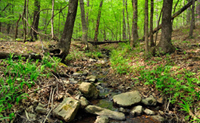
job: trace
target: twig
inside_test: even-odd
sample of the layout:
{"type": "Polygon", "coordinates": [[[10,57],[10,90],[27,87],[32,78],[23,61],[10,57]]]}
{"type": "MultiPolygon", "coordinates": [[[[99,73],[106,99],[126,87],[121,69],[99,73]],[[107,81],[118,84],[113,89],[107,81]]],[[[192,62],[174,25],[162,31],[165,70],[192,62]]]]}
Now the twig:
{"type": "Polygon", "coordinates": [[[42,122],[45,123],[47,119],[51,112],[56,106],[53,106],[53,99],[54,93],[56,88],[55,87],[53,91],[52,98],[51,97],[52,101],[51,104],[52,102],[52,106],[51,110],[50,110],[45,118],[46,119],[42,122]]]}
{"type": "Polygon", "coordinates": [[[169,111],[169,107],[171,98],[171,94],[170,97],[170,98],[166,108],[166,111],[169,111]]]}
{"type": "Polygon", "coordinates": [[[48,103],[47,108],[48,109],[50,102],[52,94],[52,86],[51,89],[49,99],[48,103]]]}
{"type": "Polygon", "coordinates": [[[27,93],[30,94],[37,91],[42,89],[43,88],[44,88],[55,85],[56,84],[52,84],[45,86],[41,88],[36,89],[30,92],[27,93]]]}

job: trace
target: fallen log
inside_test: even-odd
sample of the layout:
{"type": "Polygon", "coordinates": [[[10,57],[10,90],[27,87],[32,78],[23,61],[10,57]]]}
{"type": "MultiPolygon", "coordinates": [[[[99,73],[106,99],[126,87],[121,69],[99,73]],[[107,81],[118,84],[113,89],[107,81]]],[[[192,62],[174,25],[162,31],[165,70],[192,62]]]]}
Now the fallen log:
{"type": "MultiPolygon", "coordinates": [[[[36,60],[37,59],[41,60],[42,58],[42,56],[37,54],[32,54],[34,53],[30,54],[22,54],[14,53],[12,59],[18,59],[19,57],[20,56],[25,58],[26,59],[32,59],[36,60]]],[[[12,53],[0,52],[0,59],[4,59],[9,58],[12,53]]]]}
{"type": "Polygon", "coordinates": [[[92,41],[88,41],[88,43],[91,43],[93,45],[99,45],[109,43],[127,43],[129,41],[102,41],[98,42],[92,41]]]}

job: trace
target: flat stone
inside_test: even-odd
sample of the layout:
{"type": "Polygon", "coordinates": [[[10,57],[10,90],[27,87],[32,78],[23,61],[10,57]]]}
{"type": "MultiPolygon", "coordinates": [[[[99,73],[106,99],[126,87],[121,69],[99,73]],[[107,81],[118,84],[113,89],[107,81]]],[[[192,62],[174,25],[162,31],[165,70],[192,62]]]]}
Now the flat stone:
{"type": "Polygon", "coordinates": [[[145,114],[150,115],[154,115],[155,113],[155,112],[149,109],[145,109],[144,112],[145,114]]]}
{"type": "Polygon", "coordinates": [[[48,109],[46,109],[44,104],[39,103],[35,110],[37,113],[42,114],[46,114],[47,110],[48,109]]]}
{"type": "Polygon", "coordinates": [[[139,106],[136,106],[132,109],[130,113],[134,116],[137,115],[141,115],[143,110],[143,107],[141,105],[137,105],[139,106]]]}
{"type": "Polygon", "coordinates": [[[86,82],[82,82],[79,86],[79,89],[83,94],[86,98],[91,98],[96,99],[99,95],[99,90],[97,89],[95,84],[86,82]]]}
{"type": "Polygon", "coordinates": [[[53,115],[60,119],[65,121],[68,122],[72,121],[75,117],[79,108],[80,104],[80,102],[72,98],[68,97],[69,98],[65,98],[62,102],[62,103],[59,104],[53,111],[53,115]]]}
{"type": "Polygon", "coordinates": [[[139,92],[137,91],[131,91],[133,92],[128,92],[113,96],[113,102],[121,106],[130,106],[138,103],[141,102],[141,96],[139,92]]]}
{"type": "Polygon", "coordinates": [[[109,118],[106,116],[97,116],[97,118],[94,123],[109,123],[109,118]]]}
{"type": "Polygon", "coordinates": [[[155,106],[157,103],[157,101],[151,94],[148,98],[142,99],[142,103],[145,105],[150,106],[155,106]]]}
{"type": "Polygon", "coordinates": [[[110,110],[108,109],[102,108],[98,106],[93,105],[89,105],[85,108],[86,112],[93,114],[95,114],[101,116],[106,116],[112,119],[119,120],[124,120],[125,118],[125,117],[124,113],[119,112],[110,110]]]}
{"type": "Polygon", "coordinates": [[[163,122],[166,120],[161,116],[159,115],[155,115],[150,117],[152,117],[152,118],[158,121],[163,122]]]}

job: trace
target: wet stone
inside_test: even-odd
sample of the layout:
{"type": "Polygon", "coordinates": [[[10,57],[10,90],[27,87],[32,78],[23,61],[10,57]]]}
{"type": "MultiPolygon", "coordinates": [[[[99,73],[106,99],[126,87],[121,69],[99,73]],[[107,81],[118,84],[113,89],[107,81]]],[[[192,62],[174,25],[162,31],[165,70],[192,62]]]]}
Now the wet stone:
{"type": "Polygon", "coordinates": [[[83,94],[86,98],[91,98],[96,99],[99,95],[99,90],[97,89],[95,84],[86,82],[82,82],[79,86],[79,89],[83,94]]]}
{"type": "Polygon", "coordinates": [[[156,106],[157,102],[157,101],[152,95],[147,98],[143,99],[142,98],[142,102],[144,105],[151,106],[156,106]]]}
{"type": "Polygon", "coordinates": [[[144,112],[145,114],[150,115],[154,115],[155,113],[155,112],[149,109],[145,109],[144,112]]]}
{"type": "Polygon", "coordinates": [[[165,120],[162,116],[158,115],[153,115],[155,116],[151,116],[152,118],[161,122],[161,123],[165,121],[165,120]]]}
{"type": "Polygon", "coordinates": [[[143,107],[141,105],[137,105],[139,106],[136,106],[132,109],[130,113],[132,113],[130,114],[134,116],[137,115],[141,115],[143,111],[143,107]]]}
{"type": "Polygon", "coordinates": [[[53,111],[53,115],[60,119],[65,121],[68,122],[72,121],[75,117],[79,108],[80,104],[80,102],[71,98],[67,97],[69,98],[65,98],[62,103],[59,104],[53,111]]]}
{"type": "Polygon", "coordinates": [[[141,100],[141,96],[139,92],[137,91],[131,91],[133,92],[128,92],[120,94],[113,96],[113,102],[121,106],[129,106],[139,103],[141,100]]]}
{"type": "Polygon", "coordinates": [[[93,114],[95,114],[101,116],[106,116],[112,119],[119,120],[124,120],[125,119],[125,115],[124,114],[120,112],[114,111],[108,109],[102,108],[98,106],[93,105],[89,105],[85,108],[86,112],[93,114]]]}
{"type": "Polygon", "coordinates": [[[94,123],[109,123],[109,120],[107,116],[97,116],[97,118],[94,123]]]}

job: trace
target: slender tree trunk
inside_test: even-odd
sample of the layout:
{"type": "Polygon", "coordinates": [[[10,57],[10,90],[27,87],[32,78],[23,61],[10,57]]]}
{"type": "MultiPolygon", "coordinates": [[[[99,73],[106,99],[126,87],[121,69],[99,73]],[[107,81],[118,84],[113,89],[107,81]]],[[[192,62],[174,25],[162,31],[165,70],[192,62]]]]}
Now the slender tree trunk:
{"type": "Polygon", "coordinates": [[[61,50],[60,56],[63,62],[64,62],[65,57],[68,55],[70,47],[71,41],[74,25],[75,20],[77,11],[78,1],[79,0],[70,0],[69,3],[69,5],[67,17],[65,24],[65,25],[62,36],[60,40],[57,45],[58,45],[58,46],[61,50]]]}
{"type": "Polygon", "coordinates": [[[147,56],[149,51],[149,47],[148,34],[148,0],[145,0],[145,55],[147,56]]]}
{"type": "Polygon", "coordinates": [[[154,6],[154,0],[151,0],[151,10],[150,23],[150,47],[151,47],[155,46],[155,44],[153,40],[153,20],[154,6]]]}
{"type": "Polygon", "coordinates": [[[195,4],[195,0],[192,0],[192,18],[190,24],[190,28],[189,37],[193,37],[193,32],[195,24],[195,18],[194,14],[195,4]]]}
{"type": "Polygon", "coordinates": [[[97,41],[98,35],[99,25],[101,16],[101,12],[103,3],[103,0],[101,0],[101,2],[99,8],[97,20],[96,26],[95,33],[94,41],[97,42],[98,40],[97,41]]]}
{"type": "Polygon", "coordinates": [[[15,39],[17,39],[18,33],[18,25],[21,18],[21,13],[19,16],[19,19],[17,20],[15,33],[15,39]]]}
{"type": "Polygon", "coordinates": [[[54,0],[52,0],[52,10],[51,23],[51,29],[52,39],[54,39],[54,0]]]}
{"type": "Polygon", "coordinates": [[[131,47],[134,47],[138,41],[138,31],[137,27],[138,15],[138,8],[137,10],[138,3],[137,5],[138,1],[139,0],[132,0],[133,9],[133,13],[132,28],[132,38],[130,44],[131,47]]]}
{"type": "Polygon", "coordinates": [[[88,27],[87,29],[87,24],[85,16],[84,2],[83,0],[80,0],[81,16],[82,28],[82,41],[86,43],[84,44],[86,44],[88,48],[87,37],[87,33],[88,27]]]}
{"type": "Polygon", "coordinates": [[[26,18],[26,0],[24,0],[24,8],[22,18],[23,26],[25,27],[23,27],[24,33],[24,43],[26,40],[26,23],[24,19],[23,18],[26,18]]]}
{"type": "MultiPolygon", "coordinates": [[[[35,0],[34,3],[34,9],[33,18],[32,27],[37,31],[38,31],[39,21],[40,15],[39,10],[40,12],[40,0],[35,0]]],[[[34,38],[36,41],[38,38],[37,37],[37,33],[31,29],[30,31],[31,37],[32,42],[34,38]]]]}
{"type": "Polygon", "coordinates": [[[175,51],[175,49],[171,42],[172,28],[171,16],[172,12],[172,8],[173,0],[164,0],[163,5],[163,9],[162,24],[162,28],[161,39],[158,45],[157,44],[157,49],[159,52],[159,54],[162,54],[171,53],[175,51]]]}
{"type": "MultiPolygon", "coordinates": [[[[29,9],[28,8],[29,0],[27,0],[26,11],[26,15],[27,21],[29,16],[28,17],[29,10],[28,12],[29,9]]],[[[26,32],[28,35],[28,27],[27,25],[26,32]]]]}
{"type": "Polygon", "coordinates": [[[123,16],[123,40],[126,40],[126,27],[125,14],[125,0],[123,0],[123,12],[122,10],[123,16]]]}
{"type": "Polygon", "coordinates": [[[196,17],[199,22],[200,18],[200,0],[197,0],[197,4],[196,9],[197,17],[196,17]]]}
{"type": "Polygon", "coordinates": [[[127,20],[128,32],[128,38],[130,42],[131,40],[130,27],[129,22],[129,15],[128,11],[127,2],[129,0],[126,0],[126,9],[127,17],[126,15],[127,20]]]}

